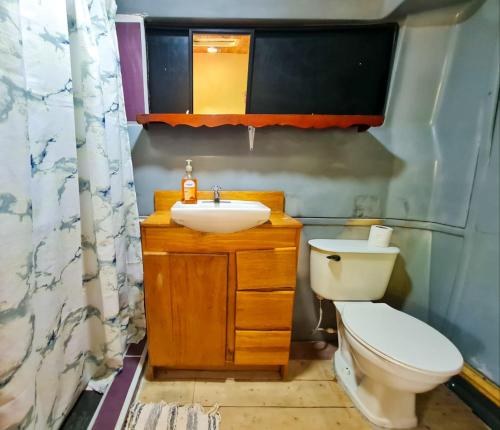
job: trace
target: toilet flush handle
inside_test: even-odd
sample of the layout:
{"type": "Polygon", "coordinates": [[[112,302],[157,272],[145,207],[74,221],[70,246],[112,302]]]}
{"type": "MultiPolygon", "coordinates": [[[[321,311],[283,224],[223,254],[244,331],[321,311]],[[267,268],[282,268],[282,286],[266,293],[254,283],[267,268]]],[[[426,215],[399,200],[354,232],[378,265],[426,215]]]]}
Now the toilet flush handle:
{"type": "Polygon", "coordinates": [[[330,255],[326,257],[327,259],[332,260],[337,262],[341,260],[341,256],[334,254],[332,255],[330,255]]]}

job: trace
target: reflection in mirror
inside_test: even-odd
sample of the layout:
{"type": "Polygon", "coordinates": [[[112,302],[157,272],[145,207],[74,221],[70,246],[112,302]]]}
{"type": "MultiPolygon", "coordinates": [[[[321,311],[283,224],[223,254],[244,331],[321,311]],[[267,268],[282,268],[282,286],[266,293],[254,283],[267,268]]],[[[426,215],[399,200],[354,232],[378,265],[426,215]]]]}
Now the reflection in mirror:
{"type": "Polygon", "coordinates": [[[193,33],[193,114],[244,114],[246,110],[246,104],[250,43],[250,34],[243,34],[193,33]]]}

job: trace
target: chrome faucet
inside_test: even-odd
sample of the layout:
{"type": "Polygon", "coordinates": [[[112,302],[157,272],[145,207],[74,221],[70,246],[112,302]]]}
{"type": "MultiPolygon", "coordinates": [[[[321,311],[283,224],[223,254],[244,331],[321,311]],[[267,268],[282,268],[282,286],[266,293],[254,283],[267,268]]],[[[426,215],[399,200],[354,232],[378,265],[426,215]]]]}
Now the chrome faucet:
{"type": "Polygon", "coordinates": [[[220,203],[220,192],[222,189],[220,186],[216,185],[215,184],[212,188],[213,193],[213,199],[214,203],[220,203]]]}

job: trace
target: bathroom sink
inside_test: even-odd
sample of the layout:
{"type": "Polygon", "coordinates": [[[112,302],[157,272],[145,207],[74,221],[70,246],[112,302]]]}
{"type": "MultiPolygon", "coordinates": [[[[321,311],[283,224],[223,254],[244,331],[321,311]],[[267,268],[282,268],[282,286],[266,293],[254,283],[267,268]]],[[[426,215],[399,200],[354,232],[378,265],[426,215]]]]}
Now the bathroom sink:
{"type": "Polygon", "coordinates": [[[197,204],[184,204],[179,201],[174,204],[171,209],[171,213],[173,221],[184,226],[201,232],[216,233],[232,233],[252,228],[264,223],[269,219],[271,211],[268,207],[257,201],[227,200],[221,200],[218,204],[211,200],[198,200],[197,204]]]}

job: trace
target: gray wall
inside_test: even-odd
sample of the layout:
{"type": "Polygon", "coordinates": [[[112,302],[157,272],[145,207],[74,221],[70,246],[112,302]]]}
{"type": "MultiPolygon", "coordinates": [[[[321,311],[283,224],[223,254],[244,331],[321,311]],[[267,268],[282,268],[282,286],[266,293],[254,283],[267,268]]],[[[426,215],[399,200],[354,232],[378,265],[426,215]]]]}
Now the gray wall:
{"type": "Polygon", "coordinates": [[[454,341],[470,363],[498,384],[500,380],[499,370],[500,354],[500,333],[499,308],[500,304],[499,251],[499,194],[499,177],[500,115],[497,109],[495,133],[490,145],[485,145],[480,155],[468,220],[462,236],[456,236],[440,233],[434,233],[432,243],[431,278],[431,287],[434,295],[431,299],[431,323],[441,330],[454,341]]]}
{"type": "MultiPolygon", "coordinates": [[[[217,183],[226,189],[277,189],[286,191],[286,212],[303,220],[304,227],[299,265],[299,278],[294,319],[294,339],[309,339],[317,317],[317,305],[309,287],[308,238],[366,238],[367,227],[346,227],[347,219],[359,217],[384,218],[386,223],[395,227],[394,242],[401,250],[385,299],[393,305],[434,325],[455,341],[467,360],[498,383],[498,343],[498,276],[498,252],[498,146],[491,145],[498,86],[498,0],[463,2],[470,13],[457,14],[457,7],[438,9],[435,2],[417,2],[421,8],[399,16],[401,26],[385,125],[365,133],[332,129],[320,131],[275,127],[256,130],[254,152],[249,152],[247,130],[242,127],[200,128],[153,126],[147,131],[131,128],[136,186],[141,215],[151,214],[154,189],[178,189],[185,159],[191,157],[202,189],[217,183]]],[[[129,11],[133,3],[136,12],[154,12],[153,3],[121,0],[122,12],[129,11]]],[[[159,16],[181,17],[184,2],[161,2],[173,6],[157,12],[159,16]]],[[[252,18],[244,8],[238,12],[233,6],[228,12],[235,18],[252,18]]],[[[286,16],[303,13],[298,2],[293,2],[286,16]]],[[[275,19],[283,10],[272,8],[268,16],[275,19]]],[[[312,5],[308,18],[323,12],[312,5]]],[[[409,11],[409,2],[403,2],[398,9],[409,11]]],[[[327,325],[333,324],[333,312],[328,312],[327,325]]],[[[211,17],[202,8],[200,18],[211,17]]]]}

